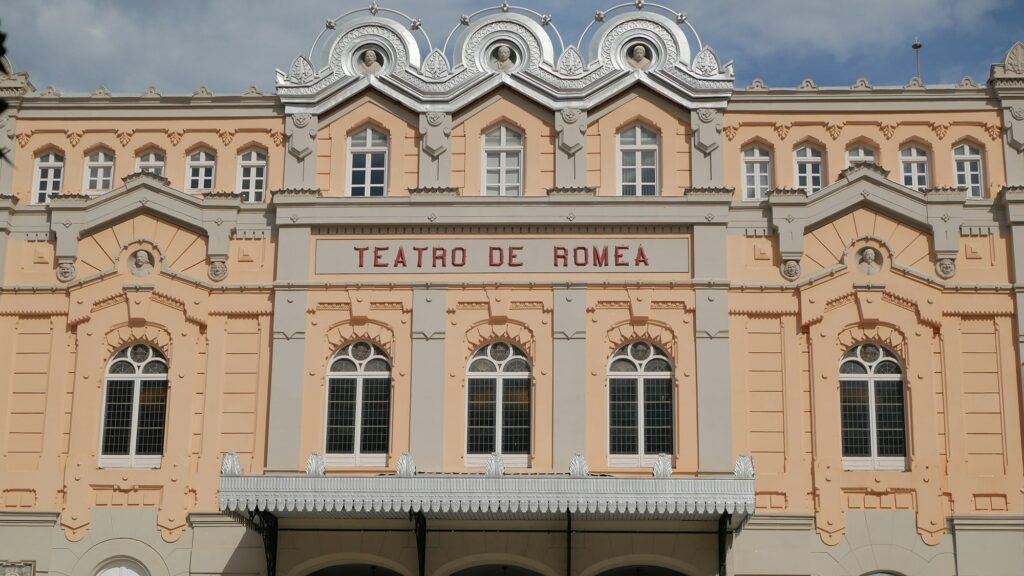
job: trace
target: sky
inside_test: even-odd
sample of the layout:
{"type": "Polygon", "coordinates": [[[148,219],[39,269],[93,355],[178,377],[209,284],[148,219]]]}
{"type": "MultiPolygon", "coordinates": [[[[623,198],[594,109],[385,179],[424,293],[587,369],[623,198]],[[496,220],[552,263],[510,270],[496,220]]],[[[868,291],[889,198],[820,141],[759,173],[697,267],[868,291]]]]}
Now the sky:
{"type": "MultiPolygon", "coordinates": [[[[27,71],[38,90],[50,84],[65,94],[91,92],[101,85],[116,93],[138,94],[151,84],[164,94],[189,94],[203,84],[216,94],[238,94],[251,85],[272,94],[276,68],[287,69],[296,55],[306,53],[327,19],[368,4],[368,0],[0,0],[0,30],[6,33],[8,54],[18,71],[27,71]]],[[[745,87],[756,77],[773,87],[793,86],[810,77],[820,86],[848,86],[864,76],[875,86],[904,84],[914,75],[913,38],[920,37],[922,75],[926,84],[956,83],[969,74],[981,85],[987,78],[990,64],[1001,60],[1016,40],[1024,40],[1024,0],[663,0],[663,5],[686,13],[705,44],[713,47],[723,61],[734,61],[737,87],[745,87]]],[[[435,44],[441,44],[462,15],[494,4],[467,0],[381,0],[380,4],[420,18],[435,44]]],[[[567,43],[573,43],[597,11],[615,4],[582,0],[529,0],[522,5],[550,15],[567,43]]]]}

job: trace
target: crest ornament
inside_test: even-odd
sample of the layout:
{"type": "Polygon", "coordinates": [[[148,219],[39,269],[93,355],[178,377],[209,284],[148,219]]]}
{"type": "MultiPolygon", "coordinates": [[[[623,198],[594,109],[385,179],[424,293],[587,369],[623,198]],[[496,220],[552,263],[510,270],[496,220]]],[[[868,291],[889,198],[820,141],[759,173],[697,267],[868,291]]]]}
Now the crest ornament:
{"type": "Polygon", "coordinates": [[[294,84],[303,84],[307,83],[314,78],[315,74],[311,64],[305,57],[300,55],[293,62],[289,69],[287,77],[287,81],[294,84]]]}
{"type": "Polygon", "coordinates": [[[294,114],[292,118],[294,124],[296,128],[303,128],[307,126],[312,118],[312,115],[307,113],[294,114]]]}
{"type": "Polygon", "coordinates": [[[417,472],[415,460],[410,453],[406,452],[399,457],[396,466],[396,475],[400,477],[411,477],[415,476],[417,472]]]}
{"type": "Polygon", "coordinates": [[[426,117],[427,121],[430,126],[439,126],[444,120],[446,116],[442,113],[438,112],[427,112],[426,117]]]}
{"type": "Polygon", "coordinates": [[[582,453],[576,452],[570,461],[569,468],[569,475],[572,477],[587,477],[590,475],[589,466],[585,458],[582,453]]]}
{"type": "Polygon", "coordinates": [[[1004,69],[1015,74],[1024,74],[1024,43],[1017,42],[1009,51],[1004,62],[1004,69]]]}
{"type": "Polygon", "coordinates": [[[672,476],[671,458],[666,454],[659,454],[659,455],[652,468],[653,476],[656,478],[668,478],[672,476]]]}
{"type": "Polygon", "coordinates": [[[710,47],[704,47],[693,60],[692,67],[693,71],[702,76],[708,77],[717,75],[719,72],[719,63],[717,57],[710,47]]]}
{"type": "Polygon", "coordinates": [[[573,46],[569,46],[561,55],[558,62],[558,69],[560,73],[571,76],[576,75],[582,72],[584,68],[584,63],[577,49],[573,46]]]}
{"type": "Polygon", "coordinates": [[[488,477],[500,477],[504,475],[505,471],[505,464],[501,455],[497,453],[492,453],[485,464],[485,475],[488,477]]]}
{"type": "Polygon", "coordinates": [[[795,281],[801,276],[801,267],[798,260],[786,260],[780,267],[780,272],[783,277],[790,281],[795,281]]]}
{"type": "Polygon", "coordinates": [[[951,258],[942,258],[936,264],[936,271],[939,276],[944,279],[952,278],[956,273],[957,268],[955,260],[951,258]]]}
{"type": "Polygon", "coordinates": [[[567,108],[560,111],[563,121],[568,124],[574,124],[579,119],[580,115],[580,110],[578,109],[567,108]]]}
{"type": "Polygon", "coordinates": [[[309,476],[320,477],[325,476],[326,463],[322,455],[318,452],[313,452],[307,460],[306,467],[306,475],[309,476]]]}
{"type": "Polygon", "coordinates": [[[428,78],[436,80],[445,77],[451,72],[447,60],[440,50],[435,49],[428,55],[423,64],[421,70],[422,74],[428,78]]]}
{"type": "Polygon", "coordinates": [[[223,455],[221,469],[221,476],[238,476],[242,475],[240,462],[237,456],[234,452],[228,452],[223,455]]]}
{"type": "Polygon", "coordinates": [[[716,114],[715,110],[711,109],[703,108],[705,109],[699,109],[697,113],[699,120],[703,123],[708,123],[712,122],[716,118],[716,114]]]}
{"type": "Polygon", "coordinates": [[[56,275],[59,281],[64,282],[68,282],[74,279],[77,274],[77,270],[73,262],[60,262],[57,267],[56,275]]]}
{"type": "Polygon", "coordinates": [[[756,475],[752,459],[746,454],[740,454],[735,463],[734,472],[735,477],[739,479],[754,479],[756,475]]]}

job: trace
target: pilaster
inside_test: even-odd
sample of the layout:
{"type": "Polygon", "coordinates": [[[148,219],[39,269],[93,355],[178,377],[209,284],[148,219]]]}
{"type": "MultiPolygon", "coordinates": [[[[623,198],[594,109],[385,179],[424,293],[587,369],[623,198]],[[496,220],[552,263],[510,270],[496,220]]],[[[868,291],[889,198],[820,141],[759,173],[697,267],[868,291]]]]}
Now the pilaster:
{"type": "Polygon", "coordinates": [[[696,188],[724,186],[722,131],[722,119],[720,111],[713,109],[698,109],[691,114],[692,137],[691,170],[691,185],[696,188]]]}
{"type": "Polygon", "coordinates": [[[428,288],[415,288],[413,292],[412,345],[412,368],[413,380],[411,394],[410,441],[410,451],[416,460],[418,469],[425,471],[441,471],[443,463],[444,384],[445,380],[445,353],[446,289],[428,288]]]}
{"type": "Polygon", "coordinates": [[[419,115],[419,130],[421,138],[421,143],[419,153],[419,178],[418,187],[423,188],[442,188],[449,187],[451,183],[451,145],[452,117],[450,113],[434,112],[427,112],[419,115]]]}
{"type": "Polygon", "coordinates": [[[586,373],[586,290],[581,288],[566,288],[555,288],[553,296],[553,372],[553,412],[556,416],[553,421],[553,470],[566,470],[575,452],[586,453],[586,405],[585,401],[586,373]]]}
{"type": "Polygon", "coordinates": [[[555,188],[581,188],[586,186],[586,145],[587,111],[578,109],[565,109],[555,113],[555,128],[557,135],[557,142],[555,148],[555,188]]]}
{"type": "Polygon", "coordinates": [[[316,184],[316,150],[318,123],[318,119],[315,115],[308,113],[287,114],[285,121],[285,130],[287,141],[284,169],[284,187],[296,189],[313,189],[316,184]]]}
{"type": "Polygon", "coordinates": [[[0,197],[13,194],[12,181],[13,183],[13,159],[15,148],[16,118],[14,108],[9,108],[0,115],[0,153],[7,164],[0,164],[0,197]]]}

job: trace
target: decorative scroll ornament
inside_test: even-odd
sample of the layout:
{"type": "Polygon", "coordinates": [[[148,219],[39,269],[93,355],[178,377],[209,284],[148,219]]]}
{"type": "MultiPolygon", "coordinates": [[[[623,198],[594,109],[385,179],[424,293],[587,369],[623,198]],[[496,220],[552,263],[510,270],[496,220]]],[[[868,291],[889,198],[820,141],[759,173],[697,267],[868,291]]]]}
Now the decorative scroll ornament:
{"type": "Polygon", "coordinates": [[[130,129],[125,130],[118,130],[114,132],[116,137],[123,147],[127,146],[130,142],[136,130],[130,129]]]}
{"type": "Polygon", "coordinates": [[[711,48],[706,46],[700,51],[694,59],[691,67],[694,72],[701,76],[710,77],[718,75],[720,70],[719,60],[711,48]]]}
{"type": "Polygon", "coordinates": [[[56,275],[59,281],[64,282],[68,282],[74,279],[77,274],[77,270],[73,262],[62,262],[58,264],[56,275]]]}
{"type": "Polygon", "coordinates": [[[181,141],[184,134],[184,130],[173,130],[167,129],[166,133],[172,145],[173,146],[177,146],[181,141]]]}
{"type": "Polygon", "coordinates": [[[951,258],[943,258],[938,260],[935,268],[938,275],[944,279],[950,279],[956,274],[957,268],[955,260],[951,258]]]}
{"type": "Polygon", "coordinates": [[[504,475],[505,471],[505,464],[501,455],[497,453],[492,453],[485,464],[485,475],[488,477],[500,477],[504,475]]]}
{"type": "Polygon", "coordinates": [[[221,476],[238,476],[242,475],[240,462],[237,456],[234,452],[228,452],[223,455],[221,469],[221,476]]]}
{"type": "Polygon", "coordinates": [[[783,277],[790,281],[795,281],[801,276],[801,266],[798,260],[786,260],[780,267],[780,272],[783,277]]]}
{"type": "Polygon", "coordinates": [[[792,127],[792,123],[774,123],[773,128],[778,135],[781,140],[785,140],[787,138],[792,127]]]}
{"type": "Polygon", "coordinates": [[[315,75],[311,64],[304,56],[300,55],[295,59],[290,67],[286,80],[291,83],[296,84],[303,84],[307,83],[313,79],[315,75]]]}
{"type": "Polygon", "coordinates": [[[572,477],[588,477],[590,474],[589,466],[585,458],[581,453],[577,452],[570,460],[569,469],[569,475],[572,477]]]}
{"type": "Polygon", "coordinates": [[[756,476],[752,459],[746,454],[740,454],[735,463],[734,474],[737,479],[754,479],[756,476]]]}
{"type": "Polygon", "coordinates": [[[654,478],[668,478],[672,476],[671,458],[666,454],[659,454],[659,455],[652,468],[654,478]]]}
{"type": "Polygon", "coordinates": [[[320,477],[325,476],[326,465],[323,456],[318,452],[313,452],[307,460],[306,467],[306,475],[311,476],[320,477]]]}
{"type": "Polygon", "coordinates": [[[425,77],[436,80],[443,78],[450,74],[450,68],[447,60],[440,50],[434,49],[426,58],[421,68],[421,72],[425,77]]]}
{"type": "Polygon", "coordinates": [[[112,96],[111,92],[104,86],[100,85],[91,95],[92,97],[103,98],[108,98],[112,96]]]}
{"type": "Polygon", "coordinates": [[[869,90],[873,89],[873,87],[866,78],[860,77],[851,87],[851,89],[856,90],[869,90]]]}
{"type": "Polygon", "coordinates": [[[816,90],[819,88],[812,79],[808,78],[803,80],[796,90],[816,90]]]}
{"type": "Polygon", "coordinates": [[[830,122],[825,125],[827,131],[833,140],[837,140],[840,136],[845,123],[840,122],[836,123],[830,122]]]}
{"type": "Polygon", "coordinates": [[[195,98],[197,97],[202,98],[208,98],[213,96],[213,93],[209,90],[207,86],[201,85],[198,89],[193,92],[192,97],[195,98]]]}
{"type": "Polygon", "coordinates": [[[880,128],[884,136],[887,140],[891,140],[893,137],[898,124],[894,123],[881,123],[880,128]]]}
{"type": "Polygon", "coordinates": [[[214,260],[209,264],[208,271],[208,275],[210,279],[216,282],[220,282],[226,278],[228,274],[228,266],[223,260],[214,260]]]}
{"type": "Polygon", "coordinates": [[[564,75],[573,76],[583,72],[584,68],[584,63],[577,49],[573,46],[569,46],[561,55],[558,62],[558,71],[564,75]]]}
{"type": "Polygon", "coordinates": [[[65,133],[67,138],[72,147],[77,146],[81,140],[81,139],[84,134],[84,132],[80,130],[66,130],[65,133]]]}
{"type": "Polygon", "coordinates": [[[156,98],[161,96],[160,92],[159,92],[155,86],[151,85],[146,88],[146,89],[141,95],[141,97],[146,98],[156,98]]]}
{"type": "Polygon", "coordinates": [[[401,455],[398,460],[396,466],[396,475],[400,477],[412,477],[416,475],[417,471],[415,460],[410,453],[406,452],[401,455]]]}

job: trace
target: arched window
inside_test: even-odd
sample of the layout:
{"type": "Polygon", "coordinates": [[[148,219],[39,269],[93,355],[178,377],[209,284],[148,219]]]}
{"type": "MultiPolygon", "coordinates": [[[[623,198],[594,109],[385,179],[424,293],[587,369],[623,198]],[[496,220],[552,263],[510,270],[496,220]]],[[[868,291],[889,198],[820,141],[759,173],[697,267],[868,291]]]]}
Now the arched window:
{"type": "Polygon", "coordinates": [[[354,197],[377,196],[385,196],[387,172],[388,135],[370,126],[359,130],[351,135],[349,139],[350,162],[349,185],[349,194],[354,197]]]}
{"type": "Polygon", "coordinates": [[[487,132],[484,137],[484,155],[485,159],[484,182],[484,195],[491,196],[518,196],[522,194],[522,176],[523,138],[522,134],[507,126],[500,125],[487,132]]]}
{"type": "Polygon", "coordinates": [[[642,125],[633,125],[619,133],[618,140],[620,164],[620,195],[625,196],[654,196],[658,194],[658,136],[656,132],[642,125]]]}
{"type": "Polygon", "coordinates": [[[385,466],[389,448],[392,382],[390,361],[382,349],[368,342],[358,341],[345,346],[334,355],[329,364],[328,375],[326,436],[325,445],[325,461],[330,466],[385,466]]]}
{"type": "Polygon", "coordinates": [[[847,149],[847,165],[852,166],[856,164],[868,162],[873,163],[877,163],[877,155],[874,149],[864,144],[857,144],[847,149]]]}
{"type": "Polygon", "coordinates": [[[929,186],[929,172],[930,172],[928,151],[924,147],[917,145],[912,145],[906,147],[901,150],[901,175],[904,186],[922,192],[929,186]]]}
{"type": "Polygon", "coordinates": [[[238,179],[237,188],[242,197],[243,202],[259,203],[264,201],[266,181],[267,158],[266,154],[259,150],[250,150],[241,154],[238,159],[238,179]]]}
{"type": "Polygon", "coordinates": [[[795,152],[795,171],[797,187],[807,192],[807,194],[812,194],[820,190],[823,184],[823,153],[819,148],[808,145],[799,147],[795,152]]]}
{"type": "Polygon", "coordinates": [[[862,470],[905,470],[907,457],[903,370],[892,352],[874,343],[866,343],[854,347],[844,354],[840,362],[840,399],[843,461],[845,469],[862,470]]]}
{"type": "Polygon", "coordinates": [[[194,151],[190,154],[187,161],[186,188],[186,192],[193,192],[212,191],[214,184],[216,161],[216,157],[212,151],[202,149],[194,151]]]}
{"type": "Polygon", "coordinates": [[[982,153],[978,147],[968,143],[963,143],[953,148],[953,155],[956,186],[966,189],[968,198],[982,198],[984,194],[984,185],[982,159],[982,153]]]}
{"type": "Polygon", "coordinates": [[[83,188],[88,193],[99,193],[108,191],[112,188],[114,161],[114,156],[111,151],[102,149],[93,152],[86,158],[84,174],[85,181],[83,188]]]}
{"type": "Polygon", "coordinates": [[[35,180],[33,188],[33,204],[44,204],[48,202],[49,195],[59,193],[62,189],[64,158],[60,153],[50,151],[42,154],[36,158],[35,180]]]}
{"type": "Polygon", "coordinates": [[[767,194],[771,186],[771,155],[769,149],[761,146],[753,146],[744,150],[742,155],[744,178],[744,200],[763,200],[767,198],[767,194]]]}
{"type": "Polygon", "coordinates": [[[109,363],[106,374],[102,442],[100,460],[100,467],[114,467],[159,468],[161,463],[164,445],[168,365],[166,357],[157,349],[144,344],[134,344],[118,352],[109,363]]]}
{"type": "Polygon", "coordinates": [[[96,576],[148,576],[149,573],[141,566],[135,562],[125,559],[117,559],[106,564],[97,571],[96,576]]]}
{"type": "Polygon", "coordinates": [[[674,420],[672,364],[663,350],[646,342],[639,341],[622,346],[612,355],[608,367],[609,413],[609,466],[651,466],[659,454],[673,455],[674,449],[674,420]]]}
{"type": "Polygon", "coordinates": [[[467,371],[467,466],[482,466],[491,453],[501,453],[507,466],[520,468],[527,467],[531,446],[531,392],[532,384],[530,363],[521,349],[505,342],[494,342],[480,348],[470,359],[467,371]]]}
{"type": "Polygon", "coordinates": [[[136,171],[150,173],[162,177],[164,176],[165,164],[165,157],[163,153],[155,150],[150,150],[142,153],[136,159],[136,171]]]}

